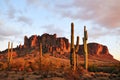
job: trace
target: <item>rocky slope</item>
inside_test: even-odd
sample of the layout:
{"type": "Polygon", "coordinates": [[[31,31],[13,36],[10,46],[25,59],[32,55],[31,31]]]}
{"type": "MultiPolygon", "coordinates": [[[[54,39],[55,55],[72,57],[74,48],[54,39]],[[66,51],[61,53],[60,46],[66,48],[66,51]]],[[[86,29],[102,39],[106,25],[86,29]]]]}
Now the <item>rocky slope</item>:
{"type": "MultiPolygon", "coordinates": [[[[53,55],[57,55],[58,57],[61,56],[65,56],[69,58],[70,48],[70,43],[68,39],[64,37],[57,37],[57,35],[55,34],[51,35],[46,33],[40,36],[38,35],[32,35],[32,36],[28,38],[26,35],[24,38],[24,45],[20,45],[16,48],[14,50],[18,56],[23,55],[30,53],[39,53],[39,47],[40,43],[42,43],[43,53],[51,53],[53,55]]],[[[89,56],[95,56],[99,57],[101,56],[110,60],[113,60],[113,56],[110,54],[108,49],[107,46],[101,44],[95,43],[88,43],[88,50],[89,56]]],[[[80,45],[78,53],[81,56],[83,56],[84,52],[83,54],[83,45],[80,45]]],[[[6,50],[2,52],[0,53],[5,53],[8,51],[6,50]]]]}
{"type": "Polygon", "coordinates": [[[88,49],[89,55],[88,59],[89,63],[89,72],[85,71],[83,67],[84,60],[83,51],[83,45],[79,45],[79,50],[77,54],[79,54],[78,59],[78,68],[76,73],[73,72],[70,67],[70,62],[69,58],[70,50],[70,45],[69,40],[64,37],[57,37],[57,35],[56,34],[52,35],[48,34],[44,34],[40,36],[34,35],[28,38],[26,35],[24,38],[24,45],[20,45],[17,47],[13,49],[13,61],[11,67],[11,71],[6,71],[7,67],[7,50],[0,52],[0,80],[42,80],[40,79],[45,80],[120,80],[120,73],[119,75],[120,69],[120,62],[114,59],[112,55],[110,54],[108,49],[107,46],[101,45],[103,44],[93,43],[88,43],[88,49]],[[42,44],[43,52],[43,56],[41,60],[41,68],[39,65],[39,47],[41,42],[42,44]],[[68,59],[63,59],[66,58],[68,59]]]}

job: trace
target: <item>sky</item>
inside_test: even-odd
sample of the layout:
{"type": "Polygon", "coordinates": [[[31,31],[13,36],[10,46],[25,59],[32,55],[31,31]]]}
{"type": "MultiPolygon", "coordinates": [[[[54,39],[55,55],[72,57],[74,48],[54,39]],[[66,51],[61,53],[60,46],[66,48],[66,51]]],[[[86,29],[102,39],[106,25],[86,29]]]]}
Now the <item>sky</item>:
{"type": "Polygon", "coordinates": [[[80,35],[80,44],[83,44],[82,40],[83,34],[83,30],[84,26],[86,26],[88,31],[88,37],[89,35],[88,43],[93,42],[99,43],[108,47],[110,54],[112,54],[114,58],[120,60],[120,11],[120,0],[0,0],[0,51],[5,50],[8,45],[8,41],[13,42],[14,46],[15,47],[20,44],[24,44],[24,37],[25,35],[29,37],[32,35],[41,35],[44,33],[54,34],[56,33],[58,37],[65,37],[69,39],[70,39],[70,34],[71,22],[74,22],[75,32],[75,37],[80,35]]]}

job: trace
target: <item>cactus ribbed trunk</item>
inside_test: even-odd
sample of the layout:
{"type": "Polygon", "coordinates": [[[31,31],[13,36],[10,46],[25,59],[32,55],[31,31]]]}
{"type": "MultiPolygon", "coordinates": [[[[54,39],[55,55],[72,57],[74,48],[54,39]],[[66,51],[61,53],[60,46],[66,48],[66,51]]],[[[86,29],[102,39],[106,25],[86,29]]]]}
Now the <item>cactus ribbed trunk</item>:
{"type": "Polygon", "coordinates": [[[13,43],[11,43],[11,48],[10,57],[10,61],[12,64],[13,56],[13,43]]]}
{"type": "Polygon", "coordinates": [[[84,65],[86,70],[88,70],[88,53],[87,44],[88,36],[86,28],[86,26],[84,26],[84,36],[83,40],[84,48],[84,65]]]}
{"type": "Polygon", "coordinates": [[[41,67],[42,57],[42,43],[40,43],[40,47],[39,58],[40,62],[39,60],[39,68],[41,71],[41,67]]]}
{"type": "Polygon", "coordinates": [[[76,66],[78,66],[78,53],[77,55],[79,48],[79,36],[77,36],[76,46],[75,50],[76,56],[76,66]]]}
{"type": "Polygon", "coordinates": [[[8,42],[8,51],[7,56],[8,60],[7,64],[8,62],[8,71],[10,68],[10,42],[8,42]]]}
{"type": "Polygon", "coordinates": [[[75,66],[75,58],[74,45],[74,25],[75,24],[71,23],[71,46],[70,59],[70,61],[71,67],[74,71],[76,67],[75,66]]]}
{"type": "Polygon", "coordinates": [[[10,70],[12,62],[13,57],[12,53],[13,55],[13,43],[11,43],[11,49],[10,46],[10,42],[8,42],[8,55],[7,53],[8,57],[7,55],[8,61],[8,70],[10,70]]]}
{"type": "Polygon", "coordinates": [[[79,37],[77,37],[76,47],[74,47],[74,25],[75,24],[71,23],[71,47],[70,58],[70,62],[72,70],[74,70],[75,72],[77,65],[77,54],[79,47],[79,37]]]}

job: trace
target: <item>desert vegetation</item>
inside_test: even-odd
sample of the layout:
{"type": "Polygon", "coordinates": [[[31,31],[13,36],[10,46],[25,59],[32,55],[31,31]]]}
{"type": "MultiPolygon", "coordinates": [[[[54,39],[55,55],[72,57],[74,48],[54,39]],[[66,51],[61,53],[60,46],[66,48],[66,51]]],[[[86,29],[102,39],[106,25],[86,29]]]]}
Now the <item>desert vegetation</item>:
{"type": "MultiPolygon", "coordinates": [[[[4,53],[0,55],[0,80],[120,80],[120,62],[116,60],[113,59],[108,53],[103,55],[90,55],[89,52],[87,42],[88,38],[88,34],[85,26],[84,28],[83,47],[83,48],[79,45],[79,35],[77,38],[76,45],[74,45],[74,23],[71,23],[71,40],[70,49],[68,48],[69,51],[65,48],[65,44],[64,40],[66,41],[67,43],[67,39],[63,39],[60,38],[56,39],[56,35],[53,35],[51,39],[54,38],[59,41],[56,41],[57,44],[58,43],[63,46],[62,47],[61,49],[61,46],[55,48],[55,43],[53,48],[52,45],[51,43],[50,46],[46,43],[52,42],[51,40],[47,41],[48,40],[45,40],[46,36],[43,38],[42,38],[44,41],[43,43],[42,40],[37,41],[37,36],[36,36],[32,38],[33,40],[30,39],[30,40],[25,36],[25,43],[26,45],[21,46],[21,44],[18,48],[14,49],[13,48],[13,43],[11,43],[11,49],[10,46],[10,42],[8,42],[8,49],[4,53]],[[83,54],[82,55],[79,53],[80,49],[81,47],[83,50],[83,54]],[[26,41],[30,41],[32,42],[32,48],[30,48],[30,44],[26,41]],[[40,44],[35,44],[38,43],[40,44]],[[35,47],[38,46],[40,47],[35,47]],[[100,59],[103,58],[105,59],[100,59]]],[[[70,46],[68,45],[66,46],[68,47],[70,46]]],[[[94,52],[93,49],[92,52],[94,52]]],[[[106,47],[105,48],[107,51],[106,47]]]]}

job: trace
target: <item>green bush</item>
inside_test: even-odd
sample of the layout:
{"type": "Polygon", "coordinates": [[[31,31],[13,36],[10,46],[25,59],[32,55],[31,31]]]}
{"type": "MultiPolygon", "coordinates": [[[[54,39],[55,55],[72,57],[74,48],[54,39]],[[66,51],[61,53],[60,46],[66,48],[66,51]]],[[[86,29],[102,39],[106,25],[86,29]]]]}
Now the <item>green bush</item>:
{"type": "Polygon", "coordinates": [[[93,72],[97,72],[98,70],[98,69],[97,65],[93,64],[94,65],[89,65],[88,70],[88,71],[93,72]]]}

